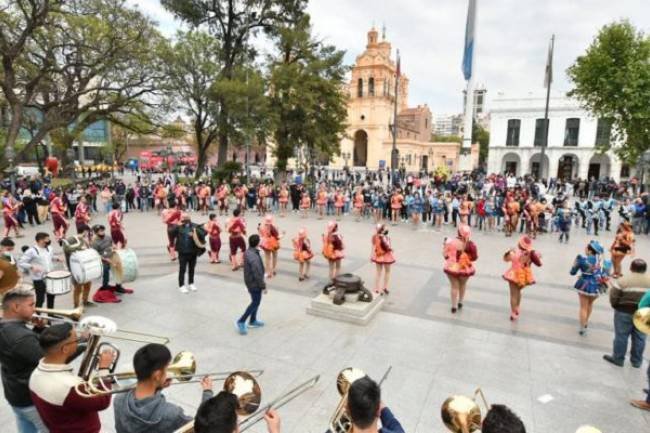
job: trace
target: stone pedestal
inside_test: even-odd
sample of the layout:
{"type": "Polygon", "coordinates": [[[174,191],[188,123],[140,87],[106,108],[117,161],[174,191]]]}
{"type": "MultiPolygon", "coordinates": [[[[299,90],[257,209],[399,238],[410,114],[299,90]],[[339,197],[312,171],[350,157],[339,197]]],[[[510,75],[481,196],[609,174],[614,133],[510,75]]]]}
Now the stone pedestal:
{"type": "Polygon", "coordinates": [[[375,297],[371,303],[354,301],[358,295],[346,295],[346,301],[341,305],[335,305],[331,297],[322,293],[312,299],[306,310],[308,314],[332,319],[360,325],[367,325],[380,310],[384,301],[383,297],[375,297]]]}

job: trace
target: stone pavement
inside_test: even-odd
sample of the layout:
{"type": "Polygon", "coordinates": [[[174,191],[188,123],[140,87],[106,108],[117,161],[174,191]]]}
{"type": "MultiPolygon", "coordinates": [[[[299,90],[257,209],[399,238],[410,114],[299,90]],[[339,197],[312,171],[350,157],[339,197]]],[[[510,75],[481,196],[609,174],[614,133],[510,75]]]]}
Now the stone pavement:
{"type": "MultiPolygon", "coordinates": [[[[86,311],[111,317],[121,328],[169,336],[172,353],[188,349],[196,355],[200,372],[264,368],[260,382],[265,402],[316,374],[322,375],[318,385],[282,409],[283,433],[323,432],[339,398],[335,385],[337,371],[349,366],[359,367],[378,380],[389,365],[394,367],[383,387],[383,397],[409,432],[445,432],[439,413],[441,403],[451,394],[471,395],[476,387],[482,387],[489,403],[507,403],[522,417],[530,433],[572,433],[582,424],[593,424],[606,433],[645,431],[650,427],[650,416],[628,405],[628,399],[639,398],[646,383],[646,364],[639,370],[630,367],[618,368],[604,362],[601,355],[611,350],[612,312],[605,297],[597,302],[588,337],[577,336],[577,297],[570,288],[575,280],[567,273],[576,254],[581,251],[589,238],[575,231],[570,245],[558,244],[554,236],[542,236],[535,244],[543,255],[544,267],[534,270],[539,284],[525,289],[521,321],[513,325],[508,319],[508,290],[500,275],[506,269],[501,254],[516,241],[495,233],[473,235],[479,250],[476,275],[470,282],[464,310],[454,317],[449,313],[448,283],[442,271],[441,245],[444,237],[454,234],[449,227],[438,233],[425,228],[417,231],[405,226],[389,227],[398,262],[394,267],[392,289],[383,310],[367,328],[306,315],[310,298],[318,294],[327,276],[326,264],[319,255],[313,262],[313,279],[299,284],[288,241],[301,226],[306,226],[316,251],[320,249],[320,234],[327,222],[293,216],[277,219],[281,230],[286,230],[277,277],[269,281],[269,295],[264,298],[260,316],[268,325],[241,338],[235,331],[234,322],[249,300],[240,273],[231,272],[227,264],[211,265],[201,257],[197,277],[198,292],[186,295],[177,292],[176,267],[164,254],[165,233],[160,219],[152,214],[128,213],[125,219],[128,239],[140,259],[140,278],[122,304],[107,304],[86,311]],[[545,403],[537,399],[548,394],[553,398],[545,403]]],[[[346,245],[345,271],[360,274],[372,288],[374,267],[369,263],[371,224],[346,217],[340,225],[346,245]]],[[[194,412],[200,397],[199,384],[177,385],[165,391],[169,399],[194,412]]],[[[131,370],[130,359],[139,344],[117,341],[123,352],[118,371],[131,370]]],[[[14,432],[13,416],[5,404],[0,407],[0,420],[6,427],[1,431],[14,432]]],[[[112,408],[101,414],[105,430],[113,431],[112,408]]],[[[649,241],[644,237],[637,242],[637,251],[647,256],[649,241]]],[[[607,248],[614,235],[606,233],[600,239],[607,248]]],[[[57,307],[69,307],[70,299],[57,300],[57,307]]],[[[249,217],[249,228],[254,229],[260,219],[249,217]]],[[[260,423],[253,432],[265,431],[260,423]]],[[[208,220],[195,214],[194,221],[208,220]]],[[[26,239],[33,239],[33,228],[26,239]]],[[[103,214],[96,220],[105,223],[103,214]]]]}

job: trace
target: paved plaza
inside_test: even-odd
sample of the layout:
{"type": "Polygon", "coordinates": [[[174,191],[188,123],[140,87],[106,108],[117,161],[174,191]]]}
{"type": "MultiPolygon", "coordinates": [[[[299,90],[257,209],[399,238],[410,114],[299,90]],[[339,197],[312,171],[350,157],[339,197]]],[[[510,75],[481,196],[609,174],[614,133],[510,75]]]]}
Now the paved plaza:
{"type": "MultiPolygon", "coordinates": [[[[499,233],[473,234],[478,247],[477,275],[470,280],[465,308],[453,317],[449,311],[448,282],[442,271],[441,249],[444,237],[454,234],[448,226],[438,233],[428,228],[415,230],[404,224],[389,229],[398,262],[393,268],[391,290],[383,309],[368,326],[362,327],[307,315],[304,310],[326,282],[327,266],[319,253],[313,262],[311,280],[300,283],[297,278],[297,266],[291,257],[290,240],[301,226],[306,227],[316,250],[320,251],[320,236],[327,221],[290,216],[276,219],[281,231],[287,231],[281,247],[278,276],[268,282],[269,294],[262,299],[261,318],[268,325],[241,337],[233,324],[249,300],[240,272],[232,272],[228,264],[210,265],[204,255],[197,266],[197,293],[181,294],[177,288],[177,264],[169,261],[164,247],[166,240],[164,225],[154,213],[125,213],[125,226],[130,246],[138,253],[141,275],[121,304],[105,304],[85,311],[113,318],[121,328],[168,336],[172,353],[187,349],[196,355],[199,372],[264,369],[260,382],[265,402],[318,373],[321,381],[314,388],[280,410],[283,433],[323,433],[339,399],[335,384],[337,372],[348,366],[359,367],[378,380],[389,365],[393,370],[383,386],[383,398],[409,433],[447,432],[440,418],[440,405],[452,394],[470,395],[481,386],[489,403],[503,403],[512,407],[532,433],[573,433],[579,425],[592,424],[606,433],[625,433],[650,431],[650,415],[628,405],[631,398],[640,398],[647,383],[645,362],[641,369],[615,367],[601,360],[611,349],[613,312],[606,297],[597,301],[587,337],[578,336],[578,296],[570,289],[575,281],[568,273],[574,258],[590,238],[575,229],[568,245],[558,243],[555,235],[542,235],[535,243],[545,265],[534,270],[538,283],[524,290],[521,319],[514,324],[509,321],[508,288],[500,276],[506,267],[501,255],[517,241],[499,233]]],[[[372,222],[345,217],[340,225],[347,250],[342,270],[358,274],[372,287],[375,266],[369,262],[372,222]]],[[[201,397],[199,384],[187,384],[165,390],[167,397],[194,413],[201,397]]],[[[116,341],[122,350],[118,371],[132,370],[130,361],[139,344],[116,341]]],[[[0,407],[1,432],[15,432],[14,418],[6,404],[0,407]]],[[[113,407],[101,414],[104,431],[113,432],[113,407]]],[[[650,245],[647,236],[637,240],[636,252],[647,259],[650,245]]],[[[614,234],[606,231],[599,239],[608,248],[614,234]]],[[[71,298],[57,299],[57,308],[70,308],[71,298]]],[[[249,228],[254,230],[260,218],[247,214],[249,228]]],[[[36,229],[29,229],[19,246],[32,240],[36,229]]],[[[193,214],[194,222],[207,222],[207,217],[193,214]]],[[[106,223],[104,214],[92,221],[106,223]]],[[[252,431],[266,431],[260,423],[252,431]]]]}

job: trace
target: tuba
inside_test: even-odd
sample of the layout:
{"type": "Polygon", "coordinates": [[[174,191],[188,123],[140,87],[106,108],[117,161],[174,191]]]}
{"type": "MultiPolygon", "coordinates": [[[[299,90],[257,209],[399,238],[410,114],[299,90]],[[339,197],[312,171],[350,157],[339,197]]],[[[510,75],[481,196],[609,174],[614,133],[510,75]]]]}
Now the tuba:
{"type": "Polygon", "coordinates": [[[633,322],[635,326],[640,332],[645,334],[650,335],[650,307],[646,307],[637,310],[633,316],[633,322]]]}
{"type": "Polygon", "coordinates": [[[487,410],[489,410],[489,406],[480,388],[475,391],[473,399],[462,395],[455,395],[446,399],[441,408],[441,415],[443,422],[450,431],[454,433],[471,433],[481,428],[482,420],[481,410],[476,402],[477,395],[480,395],[487,410]]]}
{"type": "Polygon", "coordinates": [[[20,275],[15,264],[8,261],[4,259],[0,259],[0,295],[1,295],[17,286],[20,280],[20,275]]]}

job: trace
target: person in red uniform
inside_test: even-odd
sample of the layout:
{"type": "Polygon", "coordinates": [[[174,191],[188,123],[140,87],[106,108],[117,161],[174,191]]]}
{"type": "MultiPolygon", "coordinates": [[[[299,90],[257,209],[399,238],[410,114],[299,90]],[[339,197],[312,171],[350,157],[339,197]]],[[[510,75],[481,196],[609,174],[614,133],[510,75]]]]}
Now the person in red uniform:
{"type": "Polygon", "coordinates": [[[227,223],[227,230],[229,234],[230,259],[233,271],[235,271],[243,266],[244,254],[246,248],[246,244],[244,236],[246,235],[246,226],[244,218],[241,216],[240,208],[236,208],[233,212],[233,216],[227,223]]]}
{"type": "Polygon", "coordinates": [[[123,220],[123,214],[120,208],[120,203],[113,203],[111,211],[108,216],[108,221],[110,229],[111,237],[112,238],[114,247],[117,249],[125,248],[127,243],[126,236],[125,238],[124,231],[122,222],[123,220]]]}
{"type": "Polygon", "coordinates": [[[340,272],[341,262],[344,257],[344,247],[342,237],[338,232],[338,224],[334,221],[329,221],[326,232],[323,236],[323,255],[328,260],[329,268],[329,276],[332,283],[334,279],[340,272]]]}
{"type": "Polygon", "coordinates": [[[2,210],[5,224],[3,237],[8,237],[13,227],[16,237],[23,237],[19,229],[20,225],[15,215],[19,208],[21,204],[19,204],[9,192],[5,190],[4,198],[3,196],[2,203],[3,207],[2,210]]]}
{"type": "Polygon", "coordinates": [[[220,240],[221,227],[217,220],[217,215],[213,213],[209,215],[209,221],[205,225],[205,229],[208,235],[209,242],[210,246],[210,250],[209,254],[210,258],[210,263],[222,263],[219,259],[219,254],[221,247],[221,238],[220,240]]]}
{"type": "Polygon", "coordinates": [[[90,210],[89,206],[85,197],[81,197],[75,211],[74,217],[77,234],[84,233],[90,234],[90,228],[88,224],[91,219],[90,214],[90,210]]]}
{"type": "Polygon", "coordinates": [[[167,231],[168,243],[167,250],[170,256],[170,259],[173,261],[177,259],[177,255],[175,249],[176,238],[175,240],[176,227],[180,222],[182,214],[181,206],[176,206],[175,208],[169,209],[164,210],[162,214],[163,221],[167,226],[167,231]]]}
{"type": "MultiPolygon", "coordinates": [[[[65,323],[50,326],[43,331],[39,338],[39,343],[45,354],[32,374],[29,381],[30,394],[40,416],[50,433],[98,433],[102,430],[98,412],[104,410],[110,406],[111,400],[111,394],[90,397],[82,396],[79,391],[85,392],[86,388],[82,379],[73,372],[73,366],[67,363],[77,352],[79,339],[71,324],[65,323]]],[[[103,376],[109,373],[108,369],[114,361],[115,354],[111,351],[104,351],[98,359],[99,375],[103,376]]]]}
{"type": "Polygon", "coordinates": [[[475,274],[475,269],[473,263],[477,260],[478,256],[477,249],[475,243],[470,240],[471,234],[471,230],[469,226],[461,223],[458,228],[457,237],[452,239],[445,239],[443,246],[443,256],[445,260],[444,271],[450,281],[451,291],[451,310],[452,314],[456,313],[458,309],[462,308],[468,279],[475,274]]]}
{"type": "Polygon", "coordinates": [[[383,223],[376,226],[376,233],[372,236],[371,243],[371,261],[376,264],[375,293],[380,295],[389,294],[388,287],[390,277],[391,265],[396,262],[386,226],[383,223]],[[380,284],[382,280],[383,273],[383,284],[380,284]]]}
{"type": "Polygon", "coordinates": [[[64,205],[59,193],[53,193],[52,198],[50,204],[50,211],[54,227],[54,234],[57,241],[60,242],[66,235],[69,225],[65,217],[65,215],[68,207],[64,205]]]}

